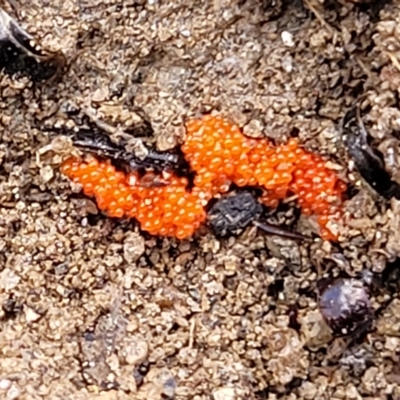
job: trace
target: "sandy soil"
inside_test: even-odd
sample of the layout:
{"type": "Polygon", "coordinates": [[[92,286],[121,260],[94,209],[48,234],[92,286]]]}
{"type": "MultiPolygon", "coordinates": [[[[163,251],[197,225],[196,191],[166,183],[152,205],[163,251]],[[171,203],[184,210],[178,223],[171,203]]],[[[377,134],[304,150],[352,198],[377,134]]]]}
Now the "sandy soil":
{"type": "MultiPolygon", "coordinates": [[[[400,201],[384,201],[370,190],[354,170],[344,147],[339,121],[355,100],[363,96],[364,119],[376,146],[380,149],[395,180],[399,174],[398,137],[400,126],[398,91],[400,79],[400,5],[398,1],[356,5],[349,1],[281,1],[93,0],[16,0],[17,14],[7,3],[3,5],[45,49],[64,52],[68,67],[58,81],[34,85],[31,80],[0,75],[0,391],[0,399],[216,399],[400,399],[400,303],[398,297],[398,274],[400,201]],[[145,142],[155,142],[161,150],[170,148],[183,136],[182,121],[201,112],[216,111],[242,126],[246,134],[282,141],[297,134],[304,146],[328,157],[352,188],[343,221],[343,233],[338,244],[320,241],[298,244],[286,239],[265,236],[251,228],[238,237],[220,241],[205,229],[189,242],[155,238],[142,233],[133,221],[112,220],[96,212],[94,204],[80,195],[39,150],[48,143],[60,127],[71,129],[75,124],[62,112],[73,106],[133,136],[146,135],[145,142]],[[332,337],[317,308],[317,281],[344,272],[352,276],[370,270],[378,283],[371,298],[377,316],[372,331],[361,341],[349,346],[346,340],[332,337]]],[[[313,222],[297,216],[291,202],[285,209],[270,213],[269,219],[307,234],[313,222]]]]}

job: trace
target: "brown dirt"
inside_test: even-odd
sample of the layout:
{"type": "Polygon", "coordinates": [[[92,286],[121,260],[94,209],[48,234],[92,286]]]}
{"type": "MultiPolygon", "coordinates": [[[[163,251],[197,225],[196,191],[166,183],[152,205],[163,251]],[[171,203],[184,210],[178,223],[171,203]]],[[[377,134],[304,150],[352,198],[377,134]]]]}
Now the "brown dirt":
{"type": "MultiPolygon", "coordinates": [[[[396,262],[399,255],[400,201],[384,202],[365,185],[350,164],[342,142],[341,118],[358,97],[365,95],[362,105],[367,126],[395,178],[398,173],[398,156],[400,57],[400,5],[398,1],[356,5],[349,1],[248,1],[218,0],[198,2],[159,0],[21,0],[16,2],[19,23],[48,50],[64,52],[68,67],[59,80],[35,85],[29,79],[0,75],[0,319],[0,398],[9,399],[215,399],[400,399],[399,350],[400,304],[398,298],[396,262]],[[79,195],[63,176],[38,155],[38,150],[50,142],[53,127],[74,126],[63,111],[72,104],[128,135],[137,134],[136,125],[146,118],[155,132],[144,139],[163,149],[171,148],[183,135],[182,121],[201,112],[219,112],[242,126],[247,134],[283,141],[296,133],[305,147],[328,157],[353,189],[345,210],[340,244],[319,241],[299,245],[289,240],[265,236],[251,228],[239,237],[220,241],[205,229],[189,241],[154,238],[140,232],[135,222],[112,220],[96,212],[93,203],[79,195]],[[362,342],[348,346],[346,341],[332,338],[317,308],[316,281],[344,272],[352,276],[366,269],[385,279],[371,298],[378,315],[373,329],[362,342]]],[[[284,210],[271,214],[270,220],[289,224],[294,220],[292,203],[284,210]]],[[[311,221],[302,218],[295,228],[307,234],[311,221]]],[[[7,3],[4,9],[16,16],[7,3]]]]}

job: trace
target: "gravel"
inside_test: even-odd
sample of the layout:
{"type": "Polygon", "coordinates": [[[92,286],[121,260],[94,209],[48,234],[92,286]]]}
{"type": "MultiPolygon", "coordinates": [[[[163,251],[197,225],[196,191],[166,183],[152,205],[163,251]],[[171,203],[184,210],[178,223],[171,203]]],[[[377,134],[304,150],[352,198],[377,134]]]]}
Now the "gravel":
{"type": "MultiPolygon", "coordinates": [[[[66,61],[61,74],[50,81],[34,82],[27,76],[0,75],[0,348],[0,397],[6,399],[174,399],[213,400],[252,399],[400,399],[398,270],[400,201],[382,199],[363,182],[343,144],[340,123],[345,113],[358,100],[372,145],[381,151],[392,178],[398,180],[400,114],[398,100],[400,76],[400,7],[397,2],[303,1],[219,0],[199,2],[146,0],[28,0],[4,3],[4,9],[51,54],[62,52],[66,61]],[[306,148],[326,156],[351,187],[345,209],[339,243],[294,241],[268,236],[250,226],[239,236],[219,240],[205,227],[192,239],[183,241],[153,237],[141,232],[134,221],[108,219],[59,172],[52,142],[60,129],[70,130],[78,124],[67,111],[74,107],[117,140],[121,137],[155,144],[160,150],[170,149],[184,137],[183,121],[204,112],[220,113],[241,126],[248,135],[283,142],[295,134],[306,148]],[[334,337],[318,311],[318,281],[343,276],[358,277],[365,269],[372,272],[371,303],[375,317],[373,328],[357,341],[334,337]]],[[[296,231],[307,236],[313,224],[312,218],[298,217],[292,201],[269,214],[269,222],[296,227],[296,231]]],[[[66,140],[58,143],[57,154],[71,151],[66,140]]]]}

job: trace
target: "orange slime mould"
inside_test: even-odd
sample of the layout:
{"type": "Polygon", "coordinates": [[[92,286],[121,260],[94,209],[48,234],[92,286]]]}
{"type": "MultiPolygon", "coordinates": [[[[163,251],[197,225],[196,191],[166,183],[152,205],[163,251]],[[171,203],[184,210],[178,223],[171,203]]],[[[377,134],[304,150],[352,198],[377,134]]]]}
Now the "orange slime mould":
{"type": "MultiPolygon", "coordinates": [[[[188,179],[178,177],[171,173],[163,174],[163,185],[146,187],[141,185],[141,179],[136,172],[125,173],[117,170],[109,161],[100,161],[93,157],[89,162],[72,158],[64,162],[61,168],[63,173],[77,183],[82,184],[84,193],[95,198],[99,208],[110,216],[136,218],[143,229],[154,235],[171,236],[181,239],[192,236],[194,232],[206,219],[205,207],[208,201],[219,194],[229,192],[233,183],[239,187],[256,186],[265,189],[260,199],[266,206],[276,207],[280,200],[294,194],[303,213],[307,215],[316,215],[320,226],[320,235],[327,240],[336,240],[335,236],[328,228],[329,221],[339,218],[342,199],[346,186],[332,170],[326,167],[326,162],[321,156],[307,151],[301,147],[296,139],[291,139],[285,144],[275,146],[265,139],[254,139],[244,136],[238,127],[219,116],[206,115],[202,118],[188,121],[186,125],[187,135],[181,149],[195,175],[192,187],[188,191],[188,179]]],[[[147,172],[145,177],[151,179],[151,173],[147,172]]]]}

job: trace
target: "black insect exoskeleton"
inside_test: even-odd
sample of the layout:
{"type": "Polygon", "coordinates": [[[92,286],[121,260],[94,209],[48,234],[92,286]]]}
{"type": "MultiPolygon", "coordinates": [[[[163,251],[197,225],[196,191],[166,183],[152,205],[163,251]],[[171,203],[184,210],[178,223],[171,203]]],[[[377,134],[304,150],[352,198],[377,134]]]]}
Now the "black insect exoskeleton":
{"type": "Polygon", "coordinates": [[[224,196],[215,203],[208,211],[207,216],[209,225],[213,230],[217,236],[224,237],[237,233],[244,229],[261,216],[263,209],[261,205],[250,192],[245,191],[242,191],[229,195],[224,196]]]}
{"type": "Polygon", "coordinates": [[[343,137],[347,150],[357,169],[364,180],[380,195],[388,199],[392,197],[400,199],[400,186],[397,182],[393,181],[390,175],[385,168],[382,154],[368,144],[368,134],[361,118],[359,108],[355,107],[347,112],[343,120],[342,127],[344,136],[343,137]]]}
{"type": "Polygon", "coordinates": [[[254,195],[249,191],[241,190],[223,196],[211,206],[207,213],[208,224],[217,236],[222,237],[226,237],[232,235],[236,235],[252,224],[269,234],[276,235],[292,239],[298,239],[303,240],[307,238],[300,234],[291,232],[287,230],[271,224],[260,222],[259,219],[263,212],[263,207],[254,195]]]}

